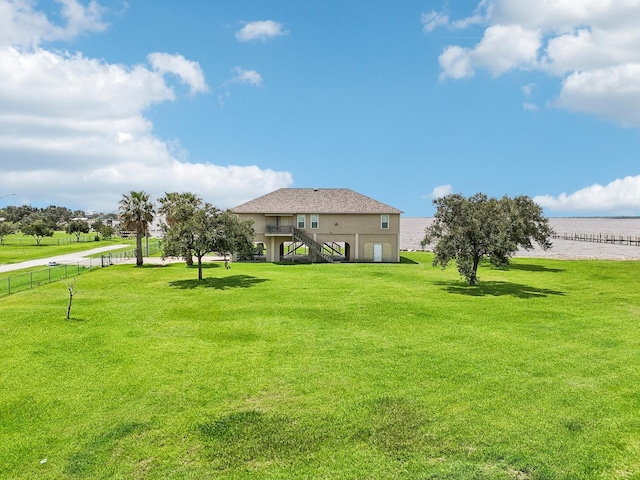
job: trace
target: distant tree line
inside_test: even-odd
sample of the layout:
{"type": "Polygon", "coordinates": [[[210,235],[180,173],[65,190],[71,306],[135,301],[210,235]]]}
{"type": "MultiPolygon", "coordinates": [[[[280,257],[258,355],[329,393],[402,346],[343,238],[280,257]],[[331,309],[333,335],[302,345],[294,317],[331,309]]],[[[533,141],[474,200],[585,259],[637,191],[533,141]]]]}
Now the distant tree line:
{"type": "MultiPolygon", "coordinates": [[[[197,194],[172,192],[159,199],[160,207],[158,212],[163,218],[162,229],[164,240],[164,256],[183,257],[191,266],[194,256],[198,262],[198,278],[202,280],[202,260],[205,255],[216,252],[227,257],[233,253],[246,254],[252,251],[253,227],[251,222],[240,220],[228,210],[223,210],[203,201],[197,194]]],[[[64,231],[79,241],[82,235],[94,230],[98,238],[109,239],[118,232],[106,221],[110,219],[119,219],[121,230],[136,232],[136,265],[143,265],[142,239],[148,234],[149,225],[155,220],[156,208],[149,194],[143,191],[132,191],[123,195],[119,203],[118,214],[100,214],[90,220],[84,211],[55,206],[39,208],[28,205],[6,207],[0,210],[0,246],[6,236],[17,232],[33,237],[39,246],[44,237],[53,236],[55,231],[64,231]]]]}
{"type": "Polygon", "coordinates": [[[4,243],[4,238],[9,235],[18,232],[28,236],[33,236],[38,246],[44,237],[53,236],[55,231],[64,231],[70,234],[74,234],[79,242],[81,234],[88,233],[93,230],[99,238],[109,239],[115,234],[115,230],[112,226],[105,223],[106,219],[116,219],[116,214],[97,214],[92,221],[78,219],[86,219],[85,211],[79,210],[73,211],[66,207],[52,205],[45,208],[39,208],[28,205],[21,206],[8,206],[0,210],[0,245],[4,243]]]}

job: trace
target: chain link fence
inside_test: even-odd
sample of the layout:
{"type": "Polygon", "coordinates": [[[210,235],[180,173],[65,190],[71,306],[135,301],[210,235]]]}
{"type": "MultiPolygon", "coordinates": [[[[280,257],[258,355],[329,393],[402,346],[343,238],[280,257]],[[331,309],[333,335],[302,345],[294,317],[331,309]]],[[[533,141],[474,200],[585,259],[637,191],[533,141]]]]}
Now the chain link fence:
{"type": "MultiPolygon", "coordinates": [[[[0,297],[5,296],[22,291],[34,288],[38,286],[77,276],[96,268],[100,267],[104,267],[136,259],[136,249],[129,249],[129,250],[104,254],[96,258],[86,258],[77,262],[61,264],[51,265],[46,268],[35,270],[28,272],[16,274],[0,280],[0,297]]],[[[143,256],[147,257],[156,254],[162,250],[162,244],[159,240],[143,245],[143,256]]]]}
{"type": "MultiPolygon", "coordinates": [[[[101,266],[104,267],[136,259],[136,255],[137,249],[133,248],[125,251],[113,252],[101,255],[101,266]]],[[[143,249],[143,257],[148,257],[162,251],[162,241],[153,241],[148,244],[143,244],[142,251],[143,249]]]]}
{"type": "Polygon", "coordinates": [[[77,276],[99,266],[99,259],[87,259],[82,261],[71,264],[63,264],[51,266],[46,268],[10,276],[4,279],[0,279],[0,297],[9,295],[17,292],[34,288],[38,286],[58,281],[77,276]]]}
{"type": "Polygon", "coordinates": [[[79,238],[72,236],[67,237],[63,236],[47,237],[43,237],[39,243],[31,236],[17,237],[19,236],[7,236],[2,239],[2,245],[11,246],[11,245],[28,246],[58,246],[69,245],[79,243],[92,243],[97,241],[95,234],[91,235],[84,235],[79,238]]]}

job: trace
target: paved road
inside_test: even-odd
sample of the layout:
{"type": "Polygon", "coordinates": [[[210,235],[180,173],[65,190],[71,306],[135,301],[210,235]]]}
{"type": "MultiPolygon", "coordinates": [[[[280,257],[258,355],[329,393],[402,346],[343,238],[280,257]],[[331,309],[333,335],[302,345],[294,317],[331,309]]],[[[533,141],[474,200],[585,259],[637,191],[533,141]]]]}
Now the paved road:
{"type": "MultiPolygon", "coordinates": [[[[4,265],[0,265],[0,273],[41,266],[46,266],[48,262],[55,262],[63,264],[73,264],[85,260],[88,256],[100,253],[102,253],[130,246],[125,244],[121,244],[117,245],[112,245],[74,253],[43,258],[39,259],[4,265]]],[[[93,259],[98,262],[99,262],[99,259],[93,259]]]]}
{"type": "MultiPolygon", "coordinates": [[[[61,264],[75,264],[88,261],[89,256],[131,246],[120,244],[97,248],[80,252],[44,258],[6,265],[0,265],[0,273],[41,266],[46,267],[49,262],[55,262],[61,264]]],[[[144,257],[144,264],[164,264],[185,261],[182,259],[176,258],[144,257]]],[[[203,262],[208,262],[223,261],[225,257],[212,255],[203,256],[203,262]]],[[[135,257],[127,260],[118,262],[118,264],[129,263],[135,263],[135,257]]],[[[100,259],[93,258],[94,265],[100,265],[100,259]]]]}

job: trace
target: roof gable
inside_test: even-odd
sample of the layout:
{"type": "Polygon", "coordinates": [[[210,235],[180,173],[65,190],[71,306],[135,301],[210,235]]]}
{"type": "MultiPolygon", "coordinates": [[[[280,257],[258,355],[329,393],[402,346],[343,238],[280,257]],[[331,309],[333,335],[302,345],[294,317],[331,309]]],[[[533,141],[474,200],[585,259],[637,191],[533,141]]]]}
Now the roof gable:
{"type": "Polygon", "coordinates": [[[400,210],[346,188],[282,188],[235,207],[230,210],[235,213],[291,214],[295,213],[340,214],[402,214],[400,210]]]}

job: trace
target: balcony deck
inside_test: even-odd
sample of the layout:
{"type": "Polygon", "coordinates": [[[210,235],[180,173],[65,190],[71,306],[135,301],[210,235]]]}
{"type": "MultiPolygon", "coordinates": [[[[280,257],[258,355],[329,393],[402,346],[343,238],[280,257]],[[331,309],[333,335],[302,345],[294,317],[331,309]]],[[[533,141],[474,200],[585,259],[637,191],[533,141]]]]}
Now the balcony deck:
{"type": "Polygon", "coordinates": [[[271,225],[267,225],[266,230],[266,236],[287,236],[292,235],[293,231],[293,226],[271,225]]]}

